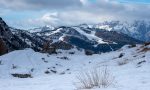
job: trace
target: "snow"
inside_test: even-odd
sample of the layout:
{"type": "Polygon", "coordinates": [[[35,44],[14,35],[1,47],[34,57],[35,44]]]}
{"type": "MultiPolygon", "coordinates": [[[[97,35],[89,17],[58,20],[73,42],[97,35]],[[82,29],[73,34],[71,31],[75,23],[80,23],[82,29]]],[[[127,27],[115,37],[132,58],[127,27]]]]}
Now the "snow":
{"type": "Polygon", "coordinates": [[[66,37],[66,35],[64,35],[59,38],[60,41],[64,41],[64,37],[66,37]]]}
{"type": "Polygon", "coordinates": [[[52,32],[51,35],[57,33],[61,32],[62,28],[61,28],[57,29],[57,30],[52,32]]]}
{"type": "Polygon", "coordinates": [[[145,47],[149,48],[149,46],[136,45],[138,46],[132,48],[128,48],[128,46],[125,46],[119,50],[107,53],[97,54],[90,56],[86,56],[83,51],[79,51],[75,49],[65,51],[63,50],[57,50],[62,53],[51,55],[49,55],[33,51],[32,49],[29,49],[14,51],[2,56],[0,56],[0,59],[2,63],[2,65],[0,65],[0,90],[76,90],[75,82],[76,83],[78,82],[77,81],[76,77],[78,73],[78,72],[82,72],[88,70],[92,68],[102,68],[107,66],[111,74],[115,77],[114,82],[115,83],[107,88],[95,88],[90,90],[149,90],[150,86],[150,69],[149,71],[150,65],[150,51],[142,52],[140,51],[145,47]],[[23,79],[17,78],[11,76],[11,73],[31,73],[33,77],[34,78],[27,78],[23,79]],[[51,70],[56,70],[57,72],[56,74],[54,73],[47,74],[43,73],[47,70],[48,66],[51,70]],[[128,62],[122,65],[119,65],[118,62],[122,62],[126,60],[128,62]],[[60,59],[60,57],[64,57],[64,56],[68,57],[68,60],[60,59]],[[17,67],[16,69],[12,69],[12,64],[16,65],[17,67]],[[124,56],[120,58],[119,57],[119,56],[122,52],[124,56]],[[45,63],[42,58],[46,58],[44,60],[49,62],[45,63]],[[75,54],[69,54],[69,52],[75,52],[75,54]],[[29,71],[33,68],[35,68],[33,72],[29,71]],[[145,59],[145,62],[138,64],[139,62],[144,61],[145,59]],[[65,72],[65,75],[60,73],[65,72]]]}
{"type": "Polygon", "coordinates": [[[27,30],[31,33],[33,33],[45,31],[49,30],[50,31],[54,29],[54,27],[50,25],[45,25],[45,26],[37,28],[27,30]]]}
{"type": "Polygon", "coordinates": [[[72,27],[75,29],[81,34],[87,37],[88,39],[94,41],[92,40],[96,40],[99,44],[105,43],[109,43],[108,42],[104,42],[103,39],[96,36],[95,35],[95,31],[90,31],[93,33],[89,34],[87,33],[82,30],[78,27],[72,27]]]}
{"type": "Polygon", "coordinates": [[[95,28],[108,30],[109,31],[113,30],[112,29],[109,25],[96,25],[95,28]]]}
{"type": "Polygon", "coordinates": [[[28,31],[32,33],[39,32],[41,31],[41,28],[37,28],[33,29],[31,29],[28,31]]]}

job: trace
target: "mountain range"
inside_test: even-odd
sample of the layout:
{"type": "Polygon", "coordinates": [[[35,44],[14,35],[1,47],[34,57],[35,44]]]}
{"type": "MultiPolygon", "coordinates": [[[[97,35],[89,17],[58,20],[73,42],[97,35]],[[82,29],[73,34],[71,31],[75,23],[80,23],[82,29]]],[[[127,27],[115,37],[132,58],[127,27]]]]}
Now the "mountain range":
{"type": "MultiPolygon", "coordinates": [[[[39,28],[32,29],[28,30],[23,30],[17,29],[10,27],[4,22],[2,18],[0,20],[0,35],[2,44],[1,47],[5,50],[1,50],[2,54],[5,53],[15,50],[28,48],[32,48],[33,50],[43,52],[54,53],[58,49],[68,50],[74,48],[87,50],[93,53],[97,53],[113,51],[118,49],[127,44],[136,44],[143,43],[143,40],[132,37],[130,36],[132,35],[125,34],[124,29],[119,30],[117,29],[113,29],[120,25],[124,26],[124,23],[123,25],[118,22],[105,23],[96,25],[90,26],[86,24],[82,24],[77,26],[62,26],[58,27],[46,26],[39,28]],[[45,47],[45,51],[44,49],[45,47]]],[[[143,33],[139,32],[141,34],[145,33],[143,30],[143,33]]]]}
{"type": "Polygon", "coordinates": [[[113,21],[109,22],[105,22],[94,25],[93,28],[104,29],[110,31],[115,31],[123,33],[128,35],[129,36],[145,42],[149,42],[150,40],[150,22],[148,21],[141,21],[125,22],[116,21],[113,21]]]}

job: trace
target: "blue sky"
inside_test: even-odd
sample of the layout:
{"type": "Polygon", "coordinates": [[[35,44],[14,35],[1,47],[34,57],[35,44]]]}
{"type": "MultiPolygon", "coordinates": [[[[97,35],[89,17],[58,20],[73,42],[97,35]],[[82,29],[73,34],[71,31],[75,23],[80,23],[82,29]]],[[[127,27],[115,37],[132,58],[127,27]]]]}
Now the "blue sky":
{"type": "Polygon", "coordinates": [[[63,25],[75,25],[83,23],[93,24],[98,23],[103,21],[116,20],[125,20],[129,21],[138,20],[149,20],[150,12],[150,0],[14,0],[10,2],[10,0],[0,0],[0,17],[2,17],[8,24],[9,25],[14,27],[26,29],[30,28],[43,26],[46,25],[58,26],[63,25]]]}

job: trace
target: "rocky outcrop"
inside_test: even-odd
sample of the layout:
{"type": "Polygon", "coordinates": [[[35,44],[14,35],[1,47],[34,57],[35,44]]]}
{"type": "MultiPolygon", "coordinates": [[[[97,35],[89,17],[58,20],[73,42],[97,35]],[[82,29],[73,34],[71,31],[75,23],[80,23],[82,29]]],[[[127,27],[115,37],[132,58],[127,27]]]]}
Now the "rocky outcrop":
{"type": "Polygon", "coordinates": [[[15,50],[26,48],[29,46],[25,43],[17,36],[12,33],[8,25],[4,22],[2,18],[0,18],[0,37],[1,47],[0,45],[1,49],[1,52],[0,50],[1,55],[7,52],[9,52],[15,50]]]}
{"type": "Polygon", "coordinates": [[[100,29],[96,30],[96,31],[95,35],[99,37],[104,39],[106,41],[111,41],[115,42],[119,44],[130,44],[143,43],[141,41],[128,36],[128,35],[121,33],[119,33],[115,31],[108,31],[100,29]]]}
{"type": "Polygon", "coordinates": [[[138,40],[147,42],[150,41],[150,23],[149,21],[139,20],[135,20],[137,21],[129,22],[122,22],[118,21],[104,22],[98,24],[93,26],[93,28],[102,29],[104,29],[110,31],[115,31],[123,33],[129,35],[131,37],[138,39],[138,40]]]}
{"type": "Polygon", "coordinates": [[[0,55],[2,55],[8,52],[8,48],[6,47],[6,43],[4,42],[2,38],[0,38],[0,55]]]}
{"type": "Polygon", "coordinates": [[[51,45],[51,46],[56,48],[57,49],[68,50],[73,48],[73,45],[70,44],[66,42],[62,41],[57,41],[59,42],[56,42],[52,44],[51,45]]]}

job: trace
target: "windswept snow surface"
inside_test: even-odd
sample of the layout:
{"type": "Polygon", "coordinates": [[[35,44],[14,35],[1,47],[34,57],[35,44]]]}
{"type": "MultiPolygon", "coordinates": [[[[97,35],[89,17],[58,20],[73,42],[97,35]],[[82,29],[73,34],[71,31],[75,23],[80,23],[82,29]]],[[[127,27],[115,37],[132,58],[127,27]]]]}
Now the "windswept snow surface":
{"type": "Polygon", "coordinates": [[[79,72],[81,72],[89,70],[92,68],[100,68],[100,69],[107,66],[111,74],[115,77],[113,85],[111,85],[107,88],[95,88],[91,90],[150,90],[150,57],[150,51],[144,50],[142,49],[146,48],[150,48],[149,46],[136,45],[138,46],[132,48],[128,48],[128,46],[125,46],[121,49],[120,50],[108,53],[97,54],[90,56],[88,56],[84,55],[83,51],[78,51],[74,49],[67,51],[59,50],[59,52],[61,51],[62,53],[52,55],[42,54],[44,53],[34,52],[34,51],[30,49],[22,50],[15,51],[5,55],[1,56],[0,57],[1,62],[0,69],[0,90],[76,90],[76,88],[75,84],[78,83],[76,77],[79,72]],[[10,75],[13,73],[31,73],[33,77],[34,78],[19,79],[21,78],[15,78],[10,75]],[[48,74],[43,73],[47,70],[53,70],[58,72],[56,74],[52,72],[48,74]],[[64,56],[68,58],[67,60],[60,58],[64,56]],[[13,63],[16,67],[17,68],[13,69],[12,68],[13,63]],[[68,54],[71,52],[75,52],[75,54],[68,54]],[[33,67],[35,71],[31,72],[31,70],[33,67]],[[119,57],[122,52],[123,56],[119,58],[119,57]],[[125,64],[121,65],[122,61],[124,63],[125,61],[125,64]]]}

